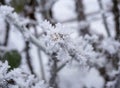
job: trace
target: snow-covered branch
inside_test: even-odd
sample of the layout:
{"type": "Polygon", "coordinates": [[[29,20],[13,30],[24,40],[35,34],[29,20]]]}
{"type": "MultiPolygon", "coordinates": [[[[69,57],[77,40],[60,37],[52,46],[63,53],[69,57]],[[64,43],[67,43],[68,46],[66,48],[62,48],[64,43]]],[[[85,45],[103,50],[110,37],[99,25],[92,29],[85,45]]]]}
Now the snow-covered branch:
{"type": "Polygon", "coordinates": [[[8,70],[9,68],[7,60],[5,63],[2,63],[0,60],[0,88],[48,88],[48,86],[43,82],[45,81],[40,81],[33,75],[32,75],[26,71],[24,70],[26,69],[19,68],[9,71],[8,70]]]}
{"type": "MultiPolygon", "coordinates": [[[[49,55],[50,55],[54,52],[58,53],[57,54],[57,58],[60,60],[65,60],[63,59],[70,60],[71,60],[72,57],[72,60],[76,60],[80,62],[79,63],[83,64],[84,62],[84,64],[90,60],[90,58],[95,58],[95,52],[94,52],[92,47],[90,43],[89,42],[89,38],[88,36],[82,37],[80,37],[77,41],[77,42],[69,36],[71,31],[67,30],[64,26],[60,24],[55,24],[57,25],[53,26],[47,21],[43,21],[45,22],[40,23],[41,28],[42,28],[44,33],[42,34],[44,35],[40,36],[40,40],[38,39],[29,32],[29,30],[24,26],[26,25],[21,25],[19,20],[19,18],[17,14],[12,12],[14,10],[10,10],[12,11],[10,12],[5,13],[5,17],[8,21],[13,23],[16,28],[20,31],[21,31],[21,32],[26,39],[30,41],[34,44],[36,45],[43,51],[49,55]]],[[[5,8],[7,8],[6,5],[5,8]]],[[[8,8],[10,8],[9,6],[8,8]]]]}

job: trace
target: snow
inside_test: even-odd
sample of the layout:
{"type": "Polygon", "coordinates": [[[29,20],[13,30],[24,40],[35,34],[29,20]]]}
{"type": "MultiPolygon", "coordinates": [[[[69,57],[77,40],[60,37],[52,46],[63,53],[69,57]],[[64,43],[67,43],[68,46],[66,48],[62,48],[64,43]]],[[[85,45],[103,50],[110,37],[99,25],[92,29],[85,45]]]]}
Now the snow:
{"type": "Polygon", "coordinates": [[[15,27],[12,27],[10,31],[9,39],[8,43],[8,47],[10,47],[12,49],[16,49],[20,52],[24,50],[25,46],[24,40],[25,41],[23,38],[22,34],[17,30],[16,29],[15,27]],[[15,36],[16,36],[16,37],[15,38],[15,36]]]}
{"type": "Polygon", "coordinates": [[[0,60],[0,87],[5,88],[29,88],[27,87],[32,88],[48,88],[48,86],[43,82],[45,81],[40,81],[36,78],[35,77],[35,76],[30,74],[30,73],[23,69],[19,68],[12,70],[8,72],[8,68],[9,68],[7,60],[5,63],[2,63],[0,60]],[[12,81],[11,80],[15,83],[10,83],[7,81],[12,81]]]}
{"type": "Polygon", "coordinates": [[[92,30],[98,33],[99,34],[103,35],[103,36],[107,37],[107,33],[104,26],[103,27],[103,23],[102,20],[98,20],[98,21],[91,22],[90,24],[91,30],[92,30]]]}
{"type": "MultiPolygon", "coordinates": [[[[60,23],[65,22],[67,23],[64,23],[64,24],[68,23],[66,21],[73,19],[76,19],[77,17],[77,15],[75,9],[76,8],[75,5],[75,1],[73,0],[58,0],[53,6],[52,10],[53,14],[53,18],[56,20],[58,21],[56,22],[62,22],[60,23]]],[[[102,19],[101,18],[100,14],[102,13],[92,15],[91,17],[93,17],[93,22],[92,19],[90,21],[89,15],[86,14],[88,14],[96,12],[101,11],[99,6],[97,0],[83,0],[85,11],[85,13],[87,16],[88,21],[90,25],[90,30],[92,30],[99,34],[104,35],[102,36],[107,37],[107,34],[105,28],[103,24],[103,21],[98,19],[97,20],[94,18],[98,18],[102,19]],[[96,17],[93,16],[96,15],[96,17]]],[[[115,33],[114,32],[114,31],[112,31],[113,29],[114,28],[112,25],[112,29],[110,26],[110,30],[112,34],[113,37],[115,33]]],[[[111,2],[110,1],[110,0],[104,1],[105,4],[102,5],[105,6],[107,5],[104,5],[111,2]]],[[[112,22],[108,20],[109,24],[113,25],[113,23],[110,23],[112,22]]],[[[72,24],[72,25],[75,24],[75,20],[72,24]]],[[[69,22],[69,26],[71,25],[69,22]]],[[[78,25],[77,23],[76,28],[78,25]]],[[[106,10],[106,7],[105,8],[106,10]]]]}
{"type": "Polygon", "coordinates": [[[84,9],[85,7],[85,12],[86,14],[95,12],[100,10],[100,8],[99,8],[97,0],[83,0],[84,5],[85,3],[84,9]]]}
{"type": "Polygon", "coordinates": [[[104,88],[104,82],[105,84],[104,80],[100,75],[97,69],[93,68],[91,68],[87,75],[84,79],[84,84],[85,82],[86,87],[91,88],[104,88]],[[93,77],[93,75],[94,75],[94,76],[93,77]]]}
{"type": "Polygon", "coordinates": [[[66,21],[71,19],[75,19],[77,15],[76,15],[75,11],[75,7],[74,3],[75,5],[74,0],[58,0],[55,4],[52,9],[53,15],[54,18],[59,22],[61,22],[66,21]]]}

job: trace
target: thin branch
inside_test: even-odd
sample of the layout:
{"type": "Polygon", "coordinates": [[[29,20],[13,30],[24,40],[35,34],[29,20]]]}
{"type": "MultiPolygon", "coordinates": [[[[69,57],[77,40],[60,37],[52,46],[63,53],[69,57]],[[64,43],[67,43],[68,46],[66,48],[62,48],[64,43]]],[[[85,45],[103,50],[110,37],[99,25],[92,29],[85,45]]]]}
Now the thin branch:
{"type": "Polygon", "coordinates": [[[15,21],[15,20],[12,16],[8,15],[6,17],[8,21],[11,21],[16,28],[21,32],[24,37],[25,38],[29,39],[28,40],[37,46],[44,52],[49,55],[49,54],[46,49],[45,46],[42,45],[37,38],[30,33],[27,28],[22,25],[23,26],[19,25],[19,23],[15,21]],[[26,38],[26,34],[28,35],[26,38]]]}
{"type": "Polygon", "coordinates": [[[69,49],[71,48],[65,47],[65,46],[61,44],[61,48],[62,47],[66,48],[68,52],[70,57],[72,58],[66,61],[61,65],[57,68],[57,72],[58,72],[65,67],[68,62],[72,60],[74,60],[78,62],[80,62],[80,61],[77,57],[76,59],[77,53],[78,52],[73,49],[69,49]]]}
{"type": "Polygon", "coordinates": [[[10,27],[9,23],[6,21],[5,20],[6,24],[6,35],[5,33],[6,37],[5,35],[5,40],[3,45],[6,46],[7,46],[9,37],[10,27]]]}
{"type": "MultiPolygon", "coordinates": [[[[76,0],[76,6],[77,18],[78,22],[82,21],[86,21],[86,16],[84,12],[84,9],[83,0],[76,0]]],[[[79,31],[79,35],[85,35],[86,33],[89,34],[88,25],[84,26],[86,27],[80,28],[79,26],[81,25],[78,25],[79,31]]]]}
{"type": "Polygon", "coordinates": [[[57,65],[58,61],[56,55],[57,57],[57,53],[54,53],[50,56],[52,57],[48,60],[50,60],[49,63],[53,63],[51,65],[51,69],[50,70],[51,76],[49,82],[49,86],[54,88],[58,88],[57,79],[57,67],[58,69],[57,65]]]}
{"type": "Polygon", "coordinates": [[[41,50],[47,54],[48,55],[49,55],[49,51],[48,53],[45,47],[45,46],[42,45],[37,38],[34,37],[36,36],[30,35],[29,38],[30,41],[34,44],[40,48],[40,50],[41,50]]]}
{"type": "MultiPolygon", "coordinates": [[[[111,36],[110,31],[108,26],[106,17],[104,11],[102,14],[103,21],[106,31],[108,35],[109,38],[111,36]]],[[[98,3],[102,11],[104,10],[102,3],[102,0],[98,0],[98,3]]]]}
{"type": "Polygon", "coordinates": [[[49,21],[50,21],[51,24],[54,25],[57,23],[55,19],[53,18],[52,7],[56,1],[57,0],[41,0],[40,4],[41,2],[41,6],[42,10],[40,12],[42,13],[43,19],[45,19],[49,21]]]}
{"type": "Polygon", "coordinates": [[[67,61],[63,63],[63,64],[58,67],[57,72],[58,72],[66,66],[66,65],[69,61],[68,59],[67,61]]]}
{"type": "Polygon", "coordinates": [[[113,4],[113,6],[112,10],[114,15],[115,27],[116,34],[115,38],[118,39],[120,38],[120,12],[118,6],[118,1],[116,0],[112,0],[113,4]]]}
{"type": "MultiPolygon", "coordinates": [[[[40,62],[40,67],[41,73],[42,77],[41,75],[42,79],[42,80],[46,81],[45,76],[44,69],[43,60],[42,60],[40,48],[37,48],[38,55],[40,62]]],[[[37,29],[35,29],[35,32],[36,38],[39,38],[39,36],[37,32],[37,29]]]]}
{"type": "MultiPolygon", "coordinates": [[[[37,38],[30,33],[29,32],[27,28],[23,26],[19,25],[19,23],[14,21],[16,20],[13,18],[11,18],[13,17],[9,15],[5,16],[9,19],[7,20],[11,20],[16,28],[18,28],[18,30],[22,33],[25,38],[26,38],[31,42],[37,46],[38,46],[40,50],[41,50],[47,54],[49,54],[46,52],[46,48],[41,44],[37,38]],[[26,34],[28,34],[28,37],[26,37],[26,34]]],[[[26,41],[26,54],[27,62],[31,72],[32,73],[34,74],[34,72],[31,64],[29,52],[29,43],[30,42],[26,41]]],[[[41,67],[42,69],[40,70],[43,70],[43,66],[41,67]]],[[[41,74],[44,76],[44,73],[41,74]]],[[[45,79],[44,77],[43,79],[45,79]]],[[[41,65],[42,65],[42,64],[41,63],[41,65]]]]}
{"type": "Polygon", "coordinates": [[[30,47],[29,46],[29,42],[27,41],[25,42],[26,46],[26,50],[25,48],[26,54],[27,63],[31,73],[35,75],[34,71],[33,70],[32,63],[31,65],[31,61],[30,58],[31,60],[29,52],[30,47]]]}

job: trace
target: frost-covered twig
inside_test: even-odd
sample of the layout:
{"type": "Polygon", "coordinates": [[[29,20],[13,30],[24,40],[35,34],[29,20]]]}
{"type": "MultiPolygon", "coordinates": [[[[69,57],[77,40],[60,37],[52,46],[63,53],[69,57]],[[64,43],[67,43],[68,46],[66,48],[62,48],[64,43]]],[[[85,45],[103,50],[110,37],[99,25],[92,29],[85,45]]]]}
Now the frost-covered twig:
{"type": "Polygon", "coordinates": [[[45,46],[44,46],[40,43],[38,39],[36,39],[36,37],[31,34],[25,26],[26,25],[20,25],[18,21],[15,19],[20,19],[18,18],[14,18],[14,14],[7,14],[6,17],[7,20],[11,22],[12,20],[12,22],[17,29],[22,33],[25,38],[33,43],[37,46],[43,51],[46,53],[48,52],[45,50],[45,46]]]}
{"type": "Polygon", "coordinates": [[[37,40],[39,39],[35,39],[37,38],[31,34],[25,26],[26,25],[21,25],[20,22],[19,16],[14,12],[12,11],[15,10],[11,7],[7,6],[0,6],[0,10],[1,14],[0,15],[2,15],[7,21],[11,23],[22,33],[25,38],[27,38],[27,40],[29,40],[36,45],[42,50],[46,52],[45,47],[37,40]]]}
{"type": "MultiPolygon", "coordinates": [[[[0,9],[3,16],[4,18],[5,16],[5,20],[6,20],[14,25],[23,35],[25,39],[30,41],[35,44],[40,48],[38,49],[44,50],[42,51],[46,52],[45,48],[43,48],[43,47],[35,37],[36,36],[34,36],[30,33],[29,32],[27,28],[26,29],[25,25],[21,25],[20,22],[18,15],[14,12],[13,14],[12,10],[13,12],[13,8],[6,6],[1,6],[0,9]]],[[[27,50],[26,54],[28,65],[30,69],[31,73],[34,73],[32,67],[30,60],[28,49],[30,47],[26,47],[26,52],[27,50]]],[[[28,41],[26,41],[26,45],[28,45],[28,41]]]]}
{"type": "Polygon", "coordinates": [[[21,32],[25,38],[33,43],[37,46],[43,51],[49,55],[52,55],[52,53],[56,52],[57,54],[58,59],[64,59],[64,54],[66,57],[66,59],[74,58],[76,60],[81,61],[80,64],[81,62],[82,64],[82,60],[86,62],[86,61],[88,58],[92,58],[96,55],[92,55],[96,52],[93,52],[93,48],[89,42],[90,37],[89,36],[81,37],[77,40],[75,42],[74,39],[72,39],[69,35],[71,31],[67,29],[66,30],[64,26],[60,24],[55,24],[57,25],[53,26],[48,22],[47,21],[41,22],[41,24],[40,25],[43,30],[44,34],[40,37],[40,40],[39,40],[29,32],[29,30],[24,26],[26,25],[21,25],[17,14],[12,12],[13,11],[13,9],[10,13],[8,9],[8,12],[5,13],[5,18],[9,21],[13,23],[15,27],[17,27],[18,30],[21,31],[21,32]],[[63,54],[64,52],[63,57],[59,56],[59,54],[60,56],[62,52],[63,54]]]}
{"type": "Polygon", "coordinates": [[[106,17],[104,11],[103,4],[102,6],[102,1],[100,0],[98,0],[98,5],[99,3],[100,9],[104,12],[101,13],[103,20],[104,25],[107,33],[108,37],[111,37],[111,34],[108,26],[106,17]]]}
{"type": "Polygon", "coordinates": [[[96,58],[96,53],[95,53],[91,44],[91,37],[87,36],[81,37],[78,38],[80,39],[75,40],[70,37],[70,35],[71,31],[66,28],[62,25],[61,24],[57,24],[54,26],[53,26],[47,21],[42,22],[41,21],[40,26],[43,30],[42,29],[43,34],[41,35],[39,39],[38,39],[30,33],[28,29],[24,26],[26,25],[21,25],[18,17],[16,17],[16,14],[11,12],[5,15],[5,17],[8,21],[12,21],[12,22],[17,29],[22,33],[25,38],[37,46],[48,55],[49,55],[52,61],[50,62],[52,63],[51,70],[51,75],[49,85],[53,87],[57,86],[56,81],[57,76],[57,72],[61,69],[66,66],[66,65],[69,61],[73,60],[77,61],[80,65],[88,65],[91,60],[92,59],[96,58]],[[58,62],[64,63],[59,67],[58,66],[58,62]]]}
{"type": "MultiPolygon", "coordinates": [[[[37,49],[38,55],[40,62],[40,71],[42,72],[40,72],[42,76],[42,80],[45,80],[46,82],[45,75],[43,62],[43,59],[41,55],[41,50],[40,52],[39,46],[37,49]]],[[[37,32],[37,29],[35,29],[35,32],[36,38],[39,38],[39,36],[37,32]]]]}
{"type": "Polygon", "coordinates": [[[8,72],[8,69],[9,67],[7,62],[4,63],[0,62],[0,88],[48,88],[47,83],[46,85],[43,81],[39,81],[36,77],[35,79],[34,75],[32,75],[23,69],[19,68],[12,70],[8,72]]]}

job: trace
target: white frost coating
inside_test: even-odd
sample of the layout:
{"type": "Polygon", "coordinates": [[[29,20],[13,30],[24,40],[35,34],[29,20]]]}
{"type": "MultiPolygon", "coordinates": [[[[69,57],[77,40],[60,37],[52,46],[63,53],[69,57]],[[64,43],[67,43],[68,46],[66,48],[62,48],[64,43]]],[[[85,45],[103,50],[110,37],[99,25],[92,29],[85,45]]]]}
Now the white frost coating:
{"type": "Polygon", "coordinates": [[[31,34],[29,38],[30,40],[30,41],[40,48],[42,50],[47,53],[47,50],[46,52],[45,46],[44,46],[32,35],[31,34]]]}
{"type": "Polygon", "coordinates": [[[120,49],[120,43],[117,41],[111,38],[108,38],[104,39],[99,47],[105,51],[106,51],[111,54],[113,54],[117,53],[120,49]]]}
{"type": "Polygon", "coordinates": [[[42,28],[44,33],[46,34],[42,36],[41,36],[40,40],[43,44],[44,45],[46,46],[47,51],[51,52],[49,53],[56,52],[57,54],[58,59],[64,61],[69,60],[73,59],[71,60],[76,60],[81,64],[87,65],[86,64],[86,62],[90,61],[91,59],[96,58],[96,55],[91,44],[89,43],[95,42],[93,41],[97,38],[94,36],[95,37],[91,37],[87,35],[85,37],[81,37],[76,40],[72,39],[69,35],[71,33],[63,30],[65,30],[64,27],[63,28],[61,24],[58,24],[54,26],[53,26],[48,22],[46,21],[41,23],[41,28],[42,28]]]}
{"type": "Polygon", "coordinates": [[[1,62],[0,63],[0,81],[2,81],[4,79],[7,72],[8,67],[9,68],[7,60],[4,64],[1,62]]]}
{"type": "Polygon", "coordinates": [[[4,63],[0,62],[0,87],[3,88],[48,88],[48,87],[43,81],[39,81],[38,79],[33,76],[35,75],[32,75],[24,70],[24,69],[19,68],[12,70],[8,72],[8,69],[9,67],[7,62],[4,63]]]}
{"type": "Polygon", "coordinates": [[[11,13],[14,9],[12,7],[8,6],[0,6],[0,13],[4,15],[7,15],[11,13]]]}
{"type": "Polygon", "coordinates": [[[71,38],[70,38],[69,34],[71,33],[67,30],[65,32],[65,28],[64,26],[60,24],[55,24],[57,25],[53,26],[48,22],[47,21],[41,22],[41,25],[40,25],[43,30],[43,36],[42,34],[39,41],[39,39],[35,39],[37,38],[31,34],[25,26],[20,24],[20,20],[17,14],[12,12],[7,15],[6,14],[6,18],[8,21],[12,21],[12,22],[16,28],[20,31],[27,40],[29,40],[36,45],[42,50],[48,54],[53,54],[51,53],[56,52],[58,55],[59,58],[57,59],[61,60],[65,60],[72,59],[76,60],[82,64],[86,64],[86,62],[91,61],[89,60],[96,57],[95,52],[93,52],[93,48],[90,43],[91,43],[91,38],[90,40],[89,36],[81,37],[77,40],[76,41],[71,38]],[[59,55],[62,55],[62,53],[65,53],[63,57],[60,57],[59,55]]]}
{"type": "MultiPolygon", "coordinates": [[[[14,26],[16,26],[16,28],[18,28],[25,37],[26,38],[32,42],[32,43],[36,45],[40,48],[45,52],[47,51],[47,52],[51,54],[54,52],[58,53],[57,54],[57,58],[59,61],[63,61],[63,62],[72,60],[76,60],[77,62],[81,64],[88,65],[87,61],[92,61],[90,60],[96,58],[96,54],[93,50],[91,43],[94,42],[95,37],[90,38],[92,37],[89,36],[81,37],[80,38],[75,40],[73,39],[69,36],[70,32],[66,30],[65,30],[64,26],[60,24],[56,24],[56,26],[52,26],[49,22],[45,21],[46,22],[41,22],[41,25],[40,25],[43,30],[43,34],[40,36],[40,40],[38,39],[29,32],[24,26],[24,24],[20,24],[19,21],[20,21],[16,14],[10,13],[5,17],[9,18],[7,19],[13,22],[14,26]]],[[[4,80],[6,83],[8,79],[5,78],[7,78],[11,79],[15,81],[16,85],[11,85],[10,83],[10,87],[15,88],[19,88],[17,87],[21,86],[21,88],[46,88],[43,86],[44,87],[39,87],[41,86],[41,82],[36,82],[38,81],[33,75],[29,75],[31,74],[25,72],[20,69],[16,69],[8,73],[5,72],[6,75],[7,73],[7,76],[1,76],[3,80],[1,81],[5,86],[4,80]],[[35,83],[35,85],[31,85],[34,83],[35,83]]],[[[87,85],[87,87],[103,88],[104,82],[104,81],[100,76],[97,70],[95,69],[91,69],[89,73],[85,79],[85,85],[87,85]],[[93,77],[93,73],[94,75],[96,77],[93,77]]],[[[1,86],[1,82],[0,84],[1,86]]]]}

